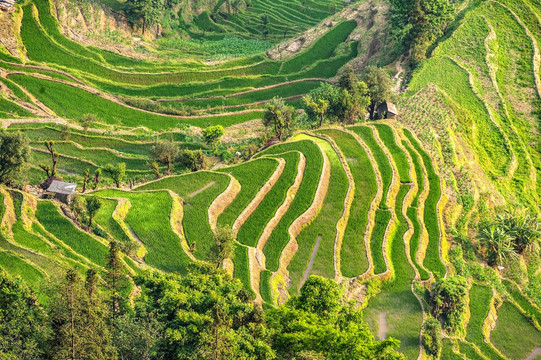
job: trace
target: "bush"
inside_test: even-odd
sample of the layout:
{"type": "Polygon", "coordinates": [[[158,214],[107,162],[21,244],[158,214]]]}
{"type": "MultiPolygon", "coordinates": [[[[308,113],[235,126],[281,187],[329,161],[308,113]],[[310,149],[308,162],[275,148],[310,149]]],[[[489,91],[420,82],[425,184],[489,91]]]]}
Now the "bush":
{"type": "Polygon", "coordinates": [[[441,325],[437,319],[430,317],[425,322],[423,325],[422,343],[424,348],[427,353],[437,359],[441,351],[442,345],[441,325]]]}

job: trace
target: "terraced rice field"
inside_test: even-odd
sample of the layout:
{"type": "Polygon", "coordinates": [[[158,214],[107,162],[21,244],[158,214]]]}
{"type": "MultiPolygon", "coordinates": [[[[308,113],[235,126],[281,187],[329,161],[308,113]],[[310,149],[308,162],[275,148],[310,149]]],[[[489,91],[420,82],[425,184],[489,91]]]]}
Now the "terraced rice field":
{"type": "MultiPolygon", "coordinates": [[[[69,261],[85,266],[91,264],[103,265],[107,242],[114,239],[126,244],[136,244],[134,268],[149,266],[168,271],[183,272],[189,263],[195,261],[214,261],[214,231],[217,225],[235,229],[236,245],[232,261],[228,267],[253,295],[255,300],[270,305],[284,301],[291,294],[296,294],[309,274],[316,274],[343,282],[362,276],[368,279],[376,274],[384,280],[383,292],[368,303],[367,320],[375,327],[380,313],[386,311],[390,334],[402,340],[402,350],[412,357],[418,355],[418,336],[423,317],[421,305],[412,291],[412,282],[421,278],[416,271],[418,267],[411,257],[422,259],[424,247],[439,249],[440,236],[423,238],[417,216],[426,217],[428,199],[420,194],[425,187],[439,188],[438,176],[435,170],[420,183],[416,179],[430,163],[419,155],[423,150],[412,135],[401,129],[384,124],[359,127],[322,129],[314,133],[301,134],[284,143],[273,146],[261,152],[251,161],[236,166],[167,177],[135,188],[131,191],[100,190],[91,194],[103,199],[103,205],[95,219],[108,238],[97,238],[79,230],[49,201],[37,201],[37,209],[27,205],[28,219],[43,230],[27,232],[35,237],[19,241],[51,260],[57,250],[49,249],[51,241],[62,245],[63,267],[69,261]],[[410,249],[413,237],[429,243],[410,249]],[[387,215],[382,223],[378,217],[379,213],[387,215]],[[397,163],[405,168],[398,172],[397,163]]],[[[132,139],[115,139],[128,153],[132,139]]],[[[86,142],[110,142],[110,138],[97,136],[86,142]]],[[[434,223],[425,222],[428,232],[434,223]]],[[[52,135],[56,133],[55,128],[47,128],[52,135]]],[[[27,226],[17,232],[29,231],[27,226]]],[[[437,224],[434,234],[440,234],[437,224]]]]}

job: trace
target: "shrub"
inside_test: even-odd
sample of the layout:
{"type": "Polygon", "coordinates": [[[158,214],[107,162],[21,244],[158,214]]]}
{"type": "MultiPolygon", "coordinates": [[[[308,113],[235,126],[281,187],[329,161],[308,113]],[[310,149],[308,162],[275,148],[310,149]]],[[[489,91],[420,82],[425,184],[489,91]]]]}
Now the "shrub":
{"type": "Polygon", "coordinates": [[[425,322],[423,325],[423,329],[422,342],[424,348],[427,353],[437,359],[440,353],[441,353],[442,343],[441,325],[437,319],[430,317],[425,322]]]}

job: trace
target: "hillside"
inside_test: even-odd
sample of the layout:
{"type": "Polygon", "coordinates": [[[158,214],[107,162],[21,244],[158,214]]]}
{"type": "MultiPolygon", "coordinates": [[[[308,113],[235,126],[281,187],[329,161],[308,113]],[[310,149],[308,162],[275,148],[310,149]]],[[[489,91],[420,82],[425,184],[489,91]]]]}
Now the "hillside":
{"type": "MultiPolygon", "coordinates": [[[[213,1],[206,9],[184,0],[169,15],[180,21],[191,39],[174,48],[166,37],[134,46],[132,33],[125,44],[111,38],[99,45],[103,33],[91,34],[92,24],[69,20],[97,12],[98,4],[91,9],[48,0],[31,0],[17,5],[12,13],[1,13],[3,39],[0,45],[0,120],[7,134],[23,133],[30,141],[32,159],[12,186],[0,185],[0,268],[23,278],[43,299],[45,284],[58,280],[70,268],[83,275],[92,267],[105,279],[108,247],[114,239],[122,247],[122,258],[132,278],[148,269],[185,274],[192,263],[216,264],[216,234],[228,228],[234,236],[234,253],[219,266],[240,281],[254,303],[273,310],[297,295],[311,274],[337,281],[355,306],[363,310],[363,319],[380,340],[391,337],[400,340],[399,350],[409,359],[525,359],[541,347],[541,260],[534,247],[492,264],[480,234],[483,226],[517,208],[538,216],[541,210],[541,116],[541,4],[536,0],[463,1],[456,4],[456,15],[444,33],[429,49],[428,59],[414,65],[393,35],[391,3],[377,0],[350,2],[252,0],[251,5],[237,12],[229,10],[225,1],[213,1]],[[265,137],[268,131],[261,122],[270,100],[280,98],[297,109],[304,108],[302,97],[324,83],[335,84],[347,63],[360,73],[370,64],[389,70],[398,89],[398,119],[361,121],[351,125],[332,123],[328,118],[322,127],[302,126],[283,142],[265,137]],[[50,162],[47,142],[53,141],[58,159],[57,176],[78,184],[82,198],[97,197],[101,202],[93,230],[82,224],[68,207],[35,190],[46,178],[42,165],[50,162]],[[440,355],[429,355],[425,335],[434,314],[434,288],[458,277],[466,283],[462,310],[453,331],[446,327],[451,320],[440,317],[436,332],[443,336],[440,355]],[[173,142],[180,152],[192,150],[210,160],[211,169],[190,172],[185,162],[176,162],[170,176],[163,162],[151,171],[156,143],[173,142]],[[117,188],[107,173],[83,194],[82,187],[104,168],[126,164],[124,183],[117,188]],[[219,145],[204,142],[204,128],[222,124],[226,134],[219,145]],[[268,33],[263,37],[260,14],[269,15],[268,33]],[[195,47],[205,38],[212,47],[195,47]]],[[[106,29],[109,7],[98,21],[106,29]]],[[[121,11],[122,3],[107,1],[112,10],[121,11]]],[[[534,242],[540,239],[539,230],[530,234],[534,242]]]]}

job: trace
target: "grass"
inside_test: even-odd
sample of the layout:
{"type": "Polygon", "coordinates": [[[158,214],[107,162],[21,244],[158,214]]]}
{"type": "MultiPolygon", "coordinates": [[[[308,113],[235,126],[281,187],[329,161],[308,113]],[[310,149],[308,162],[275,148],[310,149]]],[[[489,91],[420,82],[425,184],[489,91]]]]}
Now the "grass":
{"type": "Polygon", "coordinates": [[[418,186],[418,190],[414,197],[411,205],[407,210],[407,215],[413,225],[414,232],[410,240],[410,257],[418,271],[421,280],[428,280],[430,276],[428,272],[417,262],[417,255],[419,248],[421,234],[422,230],[418,215],[419,198],[425,187],[424,179],[420,157],[406,141],[403,141],[402,144],[411,157],[416,176],[416,182],[418,186]]]}
{"type": "Polygon", "coordinates": [[[361,126],[357,127],[352,127],[351,130],[358,134],[368,147],[370,149],[375,160],[382,178],[382,185],[383,193],[381,201],[379,206],[381,210],[389,208],[386,204],[387,198],[393,175],[392,168],[386,155],[377,142],[373,135],[372,128],[365,126],[361,126]]]}
{"type": "Polygon", "coordinates": [[[321,59],[327,59],[331,57],[339,44],[344,42],[352,31],[356,28],[357,24],[354,20],[349,20],[338,24],[317,40],[305,51],[291,58],[283,63],[280,72],[282,74],[287,74],[296,73],[304,69],[308,65],[313,64],[321,59]]]}
{"type": "Polygon", "coordinates": [[[249,259],[248,254],[248,248],[238,244],[235,248],[235,252],[233,260],[234,264],[234,277],[239,279],[243,284],[248,291],[255,297],[255,293],[253,291],[251,286],[250,275],[249,259]]]}
{"type": "Polygon", "coordinates": [[[129,228],[145,246],[147,253],[144,260],[150,265],[162,270],[171,272],[173,271],[184,272],[188,264],[191,260],[181,247],[180,238],[172,231],[170,223],[170,216],[172,208],[172,199],[168,192],[164,191],[160,191],[144,193],[128,192],[113,190],[105,190],[94,193],[94,194],[101,197],[118,198],[125,198],[129,200],[132,205],[124,221],[129,228]]]}
{"type": "Polygon", "coordinates": [[[262,298],[265,303],[269,304],[273,304],[272,293],[270,282],[271,276],[272,276],[272,272],[268,270],[265,270],[261,272],[260,283],[260,293],[262,298]]]}
{"type": "Polygon", "coordinates": [[[495,328],[491,333],[491,340],[495,347],[510,359],[523,359],[535,348],[540,345],[541,338],[541,334],[527,319],[511,302],[504,302],[498,310],[498,320],[495,328]]]}
{"type": "Polygon", "coordinates": [[[229,167],[219,171],[232,175],[235,179],[239,181],[241,188],[240,192],[233,201],[218,218],[218,225],[225,226],[231,228],[233,224],[240,214],[246,208],[277,168],[278,164],[277,160],[264,158],[241,164],[233,167],[229,167]]]}
{"type": "Polygon", "coordinates": [[[467,331],[466,340],[467,340],[475,344],[488,358],[496,360],[499,359],[503,359],[494,349],[490,344],[485,342],[482,330],[483,324],[489,313],[490,302],[493,295],[491,288],[485,286],[473,285],[470,290],[470,318],[466,330],[467,331]]]}
{"type": "Polygon", "coordinates": [[[335,275],[335,268],[334,264],[335,260],[334,249],[337,232],[337,224],[343,215],[344,207],[344,201],[348,191],[349,183],[348,178],[338,155],[329,142],[312,136],[312,139],[318,143],[325,153],[329,161],[331,170],[329,186],[320,211],[310,224],[305,227],[296,239],[298,244],[298,249],[291,262],[288,268],[291,281],[290,291],[295,293],[298,289],[308,265],[313,249],[318,237],[321,236],[320,245],[316,254],[310,274],[322,276],[328,278],[334,279],[335,275]]]}
{"type": "Polygon", "coordinates": [[[189,119],[183,119],[156,114],[144,112],[115,103],[81,89],[65,84],[24,75],[13,75],[9,78],[29,91],[59,116],[77,121],[83,114],[94,114],[100,121],[110,125],[119,125],[131,127],[143,126],[152,130],[161,130],[177,128],[182,124],[189,124],[202,128],[212,125],[221,124],[225,127],[255,119],[261,118],[262,113],[256,111],[243,114],[223,115],[211,117],[205,116],[189,119]],[[76,108],[72,105],[76,103],[76,108]]]}
{"type": "Polygon", "coordinates": [[[441,185],[439,177],[436,173],[430,157],[422,148],[410,132],[406,129],[403,130],[408,139],[420,156],[427,173],[429,184],[429,193],[425,202],[424,215],[424,223],[427,229],[429,238],[429,243],[426,250],[426,256],[423,264],[425,268],[433,273],[437,277],[443,277],[446,272],[446,268],[441,259],[440,254],[440,221],[438,213],[438,204],[441,197],[441,185]]]}
{"type": "Polygon", "coordinates": [[[341,271],[344,276],[349,277],[353,277],[358,276],[368,270],[368,256],[366,253],[364,235],[367,226],[370,206],[377,193],[377,185],[375,173],[372,165],[365,150],[357,141],[353,135],[337,130],[323,130],[321,133],[331,137],[340,149],[346,158],[347,162],[352,174],[355,185],[354,199],[351,205],[350,216],[345,230],[344,237],[340,254],[341,262],[341,271]]]}
{"type": "Polygon", "coordinates": [[[442,340],[442,346],[441,359],[452,360],[461,360],[464,358],[457,354],[453,351],[453,341],[447,338],[442,340]]]}
{"type": "Polygon", "coordinates": [[[410,164],[407,157],[403,150],[398,146],[392,129],[390,126],[382,124],[377,124],[373,126],[377,129],[380,138],[385,146],[389,151],[396,165],[401,183],[411,183],[411,179],[409,173],[410,164]]]}
{"type": "Polygon", "coordinates": [[[527,316],[531,317],[536,320],[541,325],[541,311],[529,301],[529,300],[520,290],[516,284],[504,279],[503,283],[512,299],[526,312],[527,316]]]}
{"type": "Polygon", "coordinates": [[[274,271],[278,270],[279,258],[284,248],[290,240],[288,229],[295,219],[305,212],[309,208],[313,201],[317,188],[321,174],[323,162],[323,158],[319,148],[316,144],[309,140],[302,140],[293,142],[280,144],[272,147],[257,155],[260,156],[267,154],[278,154],[289,151],[298,151],[303,153],[306,158],[306,166],[302,182],[287,212],[282,218],[270,236],[263,250],[266,257],[266,264],[268,269],[274,271]]]}
{"type": "Polygon", "coordinates": [[[106,257],[108,253],[108,248],[104,245],[86,233],[81,231],[74,226],[68,219],[61,215],[56,207],[52,202],[44,201],[40,201],[37,208],[36,215],[39,222],[43,225],[45,229],[76,252],[98,265],[104,266],[106,262],[106,257]]]}
{"type": "Polygon", "coordinates": [[[276,158],[283,158],[286,162],[284,170],[281,176],[272,189],[268,193],[260,204],[240,228],[237,235],[237,240],[242,244],[249,246],[255,247],[258,241],[261,236],[266,225],[274,215],[280,206],[284,201],[286,197],[287,191],[293,184],[297,174],[297,168],[300,156],[298,152],[293,151],[283,154],[275,155],[276,158]]]}
{"type": "Polygon", "coordinates": [[[388,327],[387,336],[391,336],[401,341],[400,351],[404,353],[408,358],[413,359],[417,358],[419,351],[419,335],[423,320],[422,308],[419,302],[412,292],[410,286],[415,274],[406,256],[406,251],[403,237],[408,228],[406,220],[401,213],[402,206],[406,195],[409,190],[409,186],[402,185],[397,195],[396,209],[398,225],[388,247],[391,263],[394,270],[392,281],[383,285],[382,293],[371,299],[365,312],[365,317],[373,332],[377,332],[378,326],[377,321],[381,312],[385,312],[388,327]]]}
{"type": "Polygon", "coordinates": [[[208,209],[214,199],[226,189],[231,178],[223,174],[207,172],[198,172],[185,175],[171,177],[147,184],[136,189],[141,191],[167,189],[176,193],[185,200],[184,211],[183,227],[187,242],[192,246],[195,246],[194,256],[200,260],[213,261],[215,257],[215,245],[214,236],[209,224],[208,213],[208,209]],[[188,196],[213,181],[216,182],[204,191],[192,197],[188,196]]]}
{"type": "Polygon", "coordinates": [[[14,276],[19,276],[27,282],[35,286],[39,285],[40,282],[44,280],[45,276],[41,272],[31,265],[20,258],[14,255],[4,251],[0,251],[0,268],[4,269],[9,273],[14,276]]]}
{"type": "Polygon", "coordinates": [[[114,239],[121,242],[126,244],[132,242],[128,236],[124,231],[118,222],[113,218],[113,214],[118,204],[118,200],[112,199],[101,199],[101,207],[98,212],[95,216],[94,221],[98,224],[114,239]]]}

